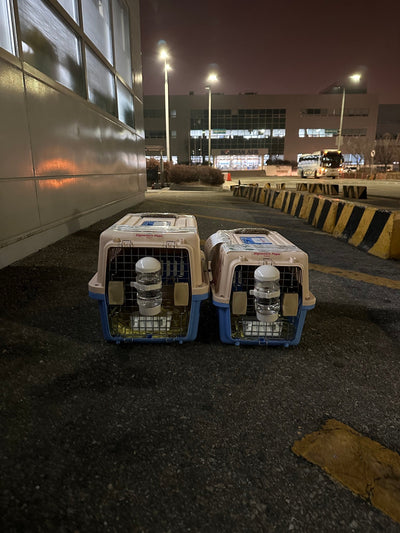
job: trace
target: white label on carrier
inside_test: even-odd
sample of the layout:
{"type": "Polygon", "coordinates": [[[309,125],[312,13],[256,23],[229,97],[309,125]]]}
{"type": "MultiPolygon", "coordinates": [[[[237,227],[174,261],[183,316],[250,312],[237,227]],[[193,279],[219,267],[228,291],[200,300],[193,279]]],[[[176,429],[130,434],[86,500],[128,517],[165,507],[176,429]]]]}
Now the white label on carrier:
{"type": "Polygon", "coordinates": [[[245,244],[259,245],[272,244],[272,242],[268,240],[265,236],[257,236],[251,237],[247,236],[244,236],[240,237],[241,241],[245,244]]]}

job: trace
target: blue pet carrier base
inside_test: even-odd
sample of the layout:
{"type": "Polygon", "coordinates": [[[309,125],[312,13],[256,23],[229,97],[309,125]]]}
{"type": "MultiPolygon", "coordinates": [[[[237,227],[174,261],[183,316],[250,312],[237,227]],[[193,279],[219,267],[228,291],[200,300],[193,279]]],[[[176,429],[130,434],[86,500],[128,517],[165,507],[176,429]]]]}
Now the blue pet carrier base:
{"type": "MultiPolygon", "coordinates": [[[[239,345],[265,345],[276,346],[280,345],[286,347],[299,344],[307,312],[315,307],[315,305],[307,306],[300,306],[297,316],[293,318],[290,329],[295,332],[292,339],[285,339],[280,337],[278,331],[276,331],[276,337],[264,335],[254,336],[254,338],[246,338],[232,337],[231,308],[230,304],[224,304],[219,302],[213,301],[214,305],[217,309],[219,321],[219,331],[220,339],[223,343],[239,345]]],[[[274,335],[274,329],[278,328],[270,327],[272,335],[274,335]]],[[[255,323],[255,320],[250,323],[255,323]]]]}
{"type": "MultiPolygon", "coordinates": [[[[98,301],[99,306],[102,329],[105,340],[114,342],[118,344],[123,343],[132,343],[136,342],[147,343],[164,343],[177,342],[181,343],[195,340],[197,336],[201,301],[208,299],[208,293],[200,295],[194,295],[191,302],[191,307],[189,321],[187,329],[187,333],[185,337],[179,336],[174,337],[162,336],[157,336],[153,331],[148,331],[145,336],[137,337],[125,337],[118,335],[112,335],[110,331],[109,318],[109,306],[104,295],[89,292],[90,297],[98,301]]],[[[158,330],[158,334],[162,333],[162,328],[158,330]]]]}
{"type": "Polygon", "coordinates": [[[262,228],[242,228],[233,230],[221,230],[207,238],[205,249],[211,283],[212,302],[218,312],[220,337],[223,343],[242,345],[251,345],[286,346],[297,345],[300,341],[307,312],[315,307],[315,298],[309,290],[308,269],[308,255],[277,232],[262,228]]]}

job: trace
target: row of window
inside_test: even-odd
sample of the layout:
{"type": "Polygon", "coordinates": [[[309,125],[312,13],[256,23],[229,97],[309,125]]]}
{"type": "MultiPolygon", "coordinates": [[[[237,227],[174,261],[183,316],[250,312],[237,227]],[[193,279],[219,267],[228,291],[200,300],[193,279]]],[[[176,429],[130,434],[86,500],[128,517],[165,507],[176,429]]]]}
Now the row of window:
{"type": "MultiPolygon", "coordinates": [[[[262,129],[285,128],[286,122],[286,114],[284,109],[239,109],[235,114],[230,110],[214,109],[211,117],[213,128],[218,129],[228,128],[229,129],[246,129],[250,130],[257,129],[262,129]]],[[[191,110],[191,129],[195,130],[202,129],[208,129],[208,110],[191,110]]]]}
{"type": "MultiPolygon", "coordinates": [[[[299,129],[298,134],[299,138],[310,137],[333,137],[338,135],[339,130],[334,128],[332,129],[318,128],[309,128],[307,129],[299,129]]],[[[367,132],[367,128],[349,128],[347,129],[343,129],[342,134],[344,136],[366,136],[367,132]]]]}
{"type": "MultiPolygon", "coordinates": [[[[247,120],[247,122],[252,122],[262,120],[269,118],[285,120],[286,116],[286,109],[239,109],[236,115],[232,115],[232,110],[228,109],[212,109],[212,119],[213,123],[223,120],[226,125],[226,119],[234,119],[247,120]]],[[[301,109],[300,116],[308,116],[312,115],[321,116],[338,116],[340,113],[340,109],[314,108],[301,109]]],[[[208,121],[208,110],[191,110],[191,119],[192,123],[201,121],[208,121]]],[[[345,116],[368,116],[369,112],[368,108],[345,108],[344,113],[345,116]]],[[[145,118],[164,118],[164,113],[163,109],[145,109],[144,114],[145,118]]],[[[170,118],[176,118],[176,110],[170,110],[170,118]]]]}
{"type": "MultiPolygon", "coordinates": [[[[223,139],[245,139],[243,140],[256,139],[284,138],[286,134],[286,129],[246,130],[222,130],[212,129],[211,136],[212,140],[223,139]]],[[[319,138],[334,137],[338,135],[338,129],[322,129],[324,128],[314,129],[299,129],[298,136],[301,138],[319,138]]],[[[342,131],[342,136],[366,136],[368,131],[364,128],[349,128],[342,131]]],[[[145,137],[149,139],[165,139],[165,129],[163,130],[146,130],[145,137]]],[[[208,130],[190,130],[190,135],[191,139],[199,139],[204,138],[208,139],[208,130]]],[[[175,139],[177,134],[176,130],[171,130],[171,137],[175,139]]]]}
{"type": "MultiPolygon", "coordinates": [[[[277,129],[283,129],[286,127],[286,123],[285,119],[280,119],[272,120],[268,119],[258,120],[244,120],[237,117],[232,117],[232,120],[214,119],[212,117],[212,125],[213,129],[245,130],[253,131],[254,130],[277,129]]],[[[190,127],[193,130],[208,130],[208,119],[201,120],[191,120],[190,127]]]]}
{"type": "MultiPolygon", "coordinates": [[[[329,108],[307,108],[301,110],[300,114],[303,116],[317,115],[320,116],[336,116],[340,115],[341,109],[339,108],[327,109],[329,108]]],[[[344,116],[369,116],[369,108],[344,108],[344,116]]]]}
{"type": "MultiPolygon", "coordinates": [[[[255,130],[251,131],[247,130],[212,130],[211,135],[211,139],[229,139],[240,138],[248,140],[249,139],[268,139],[272,137],[277,138],[284,138],[286,133],[285,129],[274,129],[272,130],[255,130]]],[[[163,130],[146,130],[145,137],[149,139],[161,139],[165,138],[165,129],[163,130]]],[[[208,138],[208,130],[190,130],[190,137],[193,139],[204,138],[208,138]]],[[[176,130],[171,130],[171,137],[176,139],[176,130]]]]}
{"type": "MultiPolygon", "coordinates": [[[[213,116],[218,117],[224,117],[224,118],[237,116],[242,117],[277,117],[286,116],[286,109],[271,109],[250,109],[238,109],[237,113],[233,113],[231,109],[212,109],[213,116]]],[[[191,110],[191,118],[195,119],[208,117],[208,109],[202,109],[198,110],[191,110]]]]}
{"type": "Polygon", "coordinates": [[[123,0],[58,0],[56,7],[45,0],[17,0],[17,13],[13,11],[12,0],[0,0],[0,46],[33,66],[54,80],[118,118],[129,126],[134,127],[134,103],[132,85],[132,71],[129,14],[128,8],[123,0]],[[18,14],[20,33],[16,38],[16,29],[15,18],[18,14]]]}
{"type": "MultiPolygon", "coordinates": [[[[254,138],[265,139],[271,137],[271,129],[255,130],[237,130],[213,129],[211,132],[211,139],[228,139],[236,137],[241,137],[247,139],[254,138]]],[[[199,138],[204,136],[208,139],[208,130],[190,130],[190,136],[193,138],[199,138]]],[[[285,129],[272,129],[272,137],[285,137],[285,129]]]]}
{"type": "MultiPolygon", "coordinates": [[[[284,154],[284,138],[256,139],[246,139],[242,137],[236,137],[231,139],[213,139],[212,141],[211,148],[223,150],[236,149],[250,150],[251,149],[268,149],[269,153],[284,154]]],[[[190,138],[190,148],[195,152],[208,152],[208,140],[205,138],[190,138]]]]}

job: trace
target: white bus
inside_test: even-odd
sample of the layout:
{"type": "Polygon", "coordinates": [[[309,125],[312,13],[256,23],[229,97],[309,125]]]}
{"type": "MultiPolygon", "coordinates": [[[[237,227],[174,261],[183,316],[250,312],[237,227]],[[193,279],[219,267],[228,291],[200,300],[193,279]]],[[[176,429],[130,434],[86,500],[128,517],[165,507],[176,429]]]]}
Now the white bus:
{"type": "Polygon", "coordinates": [[[330,177],[334,178],[340,175],[343,170],[343,156],[341,151],[330,149],[326,149],[307,154],[300,154],[298,164],[297,174],[303,178],[312,177],[318,178],[321,177],[330,177]]]}

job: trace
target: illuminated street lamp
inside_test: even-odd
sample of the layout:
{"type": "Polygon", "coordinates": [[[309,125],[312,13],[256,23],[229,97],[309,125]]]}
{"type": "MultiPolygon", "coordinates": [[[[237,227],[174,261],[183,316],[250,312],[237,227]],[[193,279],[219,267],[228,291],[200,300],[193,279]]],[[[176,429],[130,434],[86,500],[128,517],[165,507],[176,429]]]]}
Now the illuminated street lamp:
{"type": "Polygon", "coordinates": [[[164,47],[160,52],[159,58],[164,61],[164,78],[165,82],[164,87],[165,85],[165,111],[166,133],[166,153],[167,161],[170,161],[170,143],[169,120],[169,108],[168,85],[168,71],[170,67],[167,63],[168,53],[164,47]]]}
{"type": "Polygon", "coordinates": [[[217,82],[218,82],[218,78],[216,74],[214,73],[210,73],[206,81],[210,84],[205,88],[208,90],[208,131],[209,129],[208,138],[208,165],[211,165],[211,84],[217,82]]]}
{"type": "MultiPolygon", "coordinates": [[[[342,149],[341,148],[342,142],[342,134],[343,118],[344,114],[345,96],[345,87],[343,84],[342,91],[342,102],[341,107],[340,122],[338,136],[338,150],[342,149]]],[[[348,77],[355,83],[359,82],[361,78],[361,74],[356,73],[348,77]]]]}

